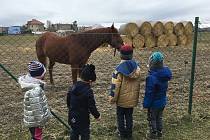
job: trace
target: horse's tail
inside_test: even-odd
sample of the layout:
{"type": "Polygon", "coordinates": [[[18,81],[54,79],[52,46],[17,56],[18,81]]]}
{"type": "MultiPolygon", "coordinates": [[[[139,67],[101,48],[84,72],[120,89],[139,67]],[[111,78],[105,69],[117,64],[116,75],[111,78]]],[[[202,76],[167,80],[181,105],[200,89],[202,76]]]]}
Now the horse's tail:
{"type": "Polygon", "coordinates": [[[44,52],[44,45],[45,41],[46,37],[45,39],[45,34],[43,34],[36,42],[36,52],[38,60],[43,64],[44,64],[45,68],[47,64],[46,57],[46,56],[44,52]]]}

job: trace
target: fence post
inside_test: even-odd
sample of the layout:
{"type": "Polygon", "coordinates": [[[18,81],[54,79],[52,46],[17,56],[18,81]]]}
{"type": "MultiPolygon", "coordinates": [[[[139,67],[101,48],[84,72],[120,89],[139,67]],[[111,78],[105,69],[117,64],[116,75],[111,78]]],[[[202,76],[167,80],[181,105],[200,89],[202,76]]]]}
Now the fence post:
{"type": "Polygon", "coordinates": [[[189,100],[188,112],[191,116],[192,108],[192,101],[193,93],[194,79],[195,69],[196,53],[197,45],[197,41],[198,27],[199,17],[195,17],[195,23],[194,30],[193,45],[192,58],[191,73],[190,87],[189,100]]]}

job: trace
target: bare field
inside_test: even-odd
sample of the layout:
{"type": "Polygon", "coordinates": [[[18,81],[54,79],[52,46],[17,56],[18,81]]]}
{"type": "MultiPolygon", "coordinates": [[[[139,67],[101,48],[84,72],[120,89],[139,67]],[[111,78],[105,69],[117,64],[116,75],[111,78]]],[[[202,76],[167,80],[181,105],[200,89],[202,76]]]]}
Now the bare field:
{"type": "MultiPolygon", "coordinates": [[[[205,140],[210,138],[209,127],[210,129],[210,87],[210,47],[207,40],[204,39],[205,43],[199,43],[197,51],[195,81],[193,101],[193,108],[192,117],[190,120],[187,116],[189,89],[192,51],[191,47],[177,47],[149,48],[135,49],[134,58],[141,63],[140,64],[142,72],[141,75],[141,94],[139,106],[135,108],[134,117],[134,139],[138,140],[145,139],[147,127],[146,113],[142,108],[141,104],[144,91],[145,80],[147,72],[147,66],[148,58],[153,51],[158,50],[163,52],[165,56],[165,64],[171,68],[173,73],[173,78],[169,85],[168,96],[169,94],[169,102],[164,113],[164,131],[165,133],[163,139],[186,139],[201,139],[205,140]],[[185,65],[185,61],[189,62],[185,65]]],[[[91,138],[96,140],[100,139],[103,140],[118,139],[115,133],[116,127],[116,121],[115,106],[109,105],[107,98],[110,86],[111,79],[111,75],[116,65],[120,62],[119,53],[114,57],[114,49],[103,47],[94,51],[88,63],[92,63],[96,66],[97,80],[93,87],[98,108],[102,115],[102,119],[100,123],[92,119],[91,132],[91,138]]],[[[24,127],[22,122],[23,114],[23,97],[24,95],[19,87],[14,80],[9,77],[1,68],[0,73],[0,135],[1,139],[10,140],[25,140],[30,139],[28,130],[24,127]]],[[[35,45],[34,46],[37,36],[12,36],[8,37],[0,37],[0,57],[1,63],[12,73],[17,77],[19,75],[27,72],[27,65],[29,61],[36,60],[35,45]]],[[[70,66],[56,63],[53,73],[54,76],[55,86],[51,86],[49,82],[49,77],[48,72],[45,80],[48,85],[46,89],[46,96],[47,94],[49,104],[53,111],[64,120],[67,121],[66,94],[71,83],[71,75],[70,66]]],[[[58,139],[56,140],[68,139],[69,135],[65,127],[54,118],[52,118],[44,129],[44,139],[58,139]]]]}

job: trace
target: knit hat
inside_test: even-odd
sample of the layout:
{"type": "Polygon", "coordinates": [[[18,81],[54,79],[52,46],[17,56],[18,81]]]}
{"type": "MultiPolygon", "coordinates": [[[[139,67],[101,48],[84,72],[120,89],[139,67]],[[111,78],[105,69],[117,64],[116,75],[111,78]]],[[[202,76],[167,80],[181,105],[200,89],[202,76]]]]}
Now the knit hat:
{"type": "Polygon", "coordinates": [[[156,52],[152,53],[152,54],[149,59],[149,67],[150,69],[155,68],[162,68],[163,67],[163,63],[164,57],[162,53],[160,52],[156,52]]]}
{"type": "Polygon", "coordinates": [[[42,78],[46,72],[46,70],[43,64],[37,61],[33,61],[29,62],[28,66],[28,70],[31,76],[34,77],[38,77],[42,78]]]}
{"type": "Polygon", "coordinates": [[[121,47],[120,49],[121,59],[126,60],[131,60],[133,56],[133,50],[132,46],[131,46],[127,44],[126,44],[122,46],[121,47]]]}
{"type": "Polygon", "coordinates": [[[96,81],[96,79],[95,66],[91,64],[86,64],[82,69],[81,76],[80,76],[82,80],[87,81],[96,81]]]}

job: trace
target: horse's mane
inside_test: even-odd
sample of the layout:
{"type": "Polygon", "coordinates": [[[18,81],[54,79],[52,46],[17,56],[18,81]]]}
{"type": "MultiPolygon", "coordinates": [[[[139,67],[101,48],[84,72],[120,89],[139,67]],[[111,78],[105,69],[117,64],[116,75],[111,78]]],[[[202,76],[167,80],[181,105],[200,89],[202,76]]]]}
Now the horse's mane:
{"type": "Polygon", "coordinates": [[[106,34],[109,30],[111,33],[111,28],[109,27],[103,27],[105,28],[101,28],[91,29],[86,31],[80,32],[83,33],[97,33],[98,32],[103,33],[103,30],[106,34]]]}

